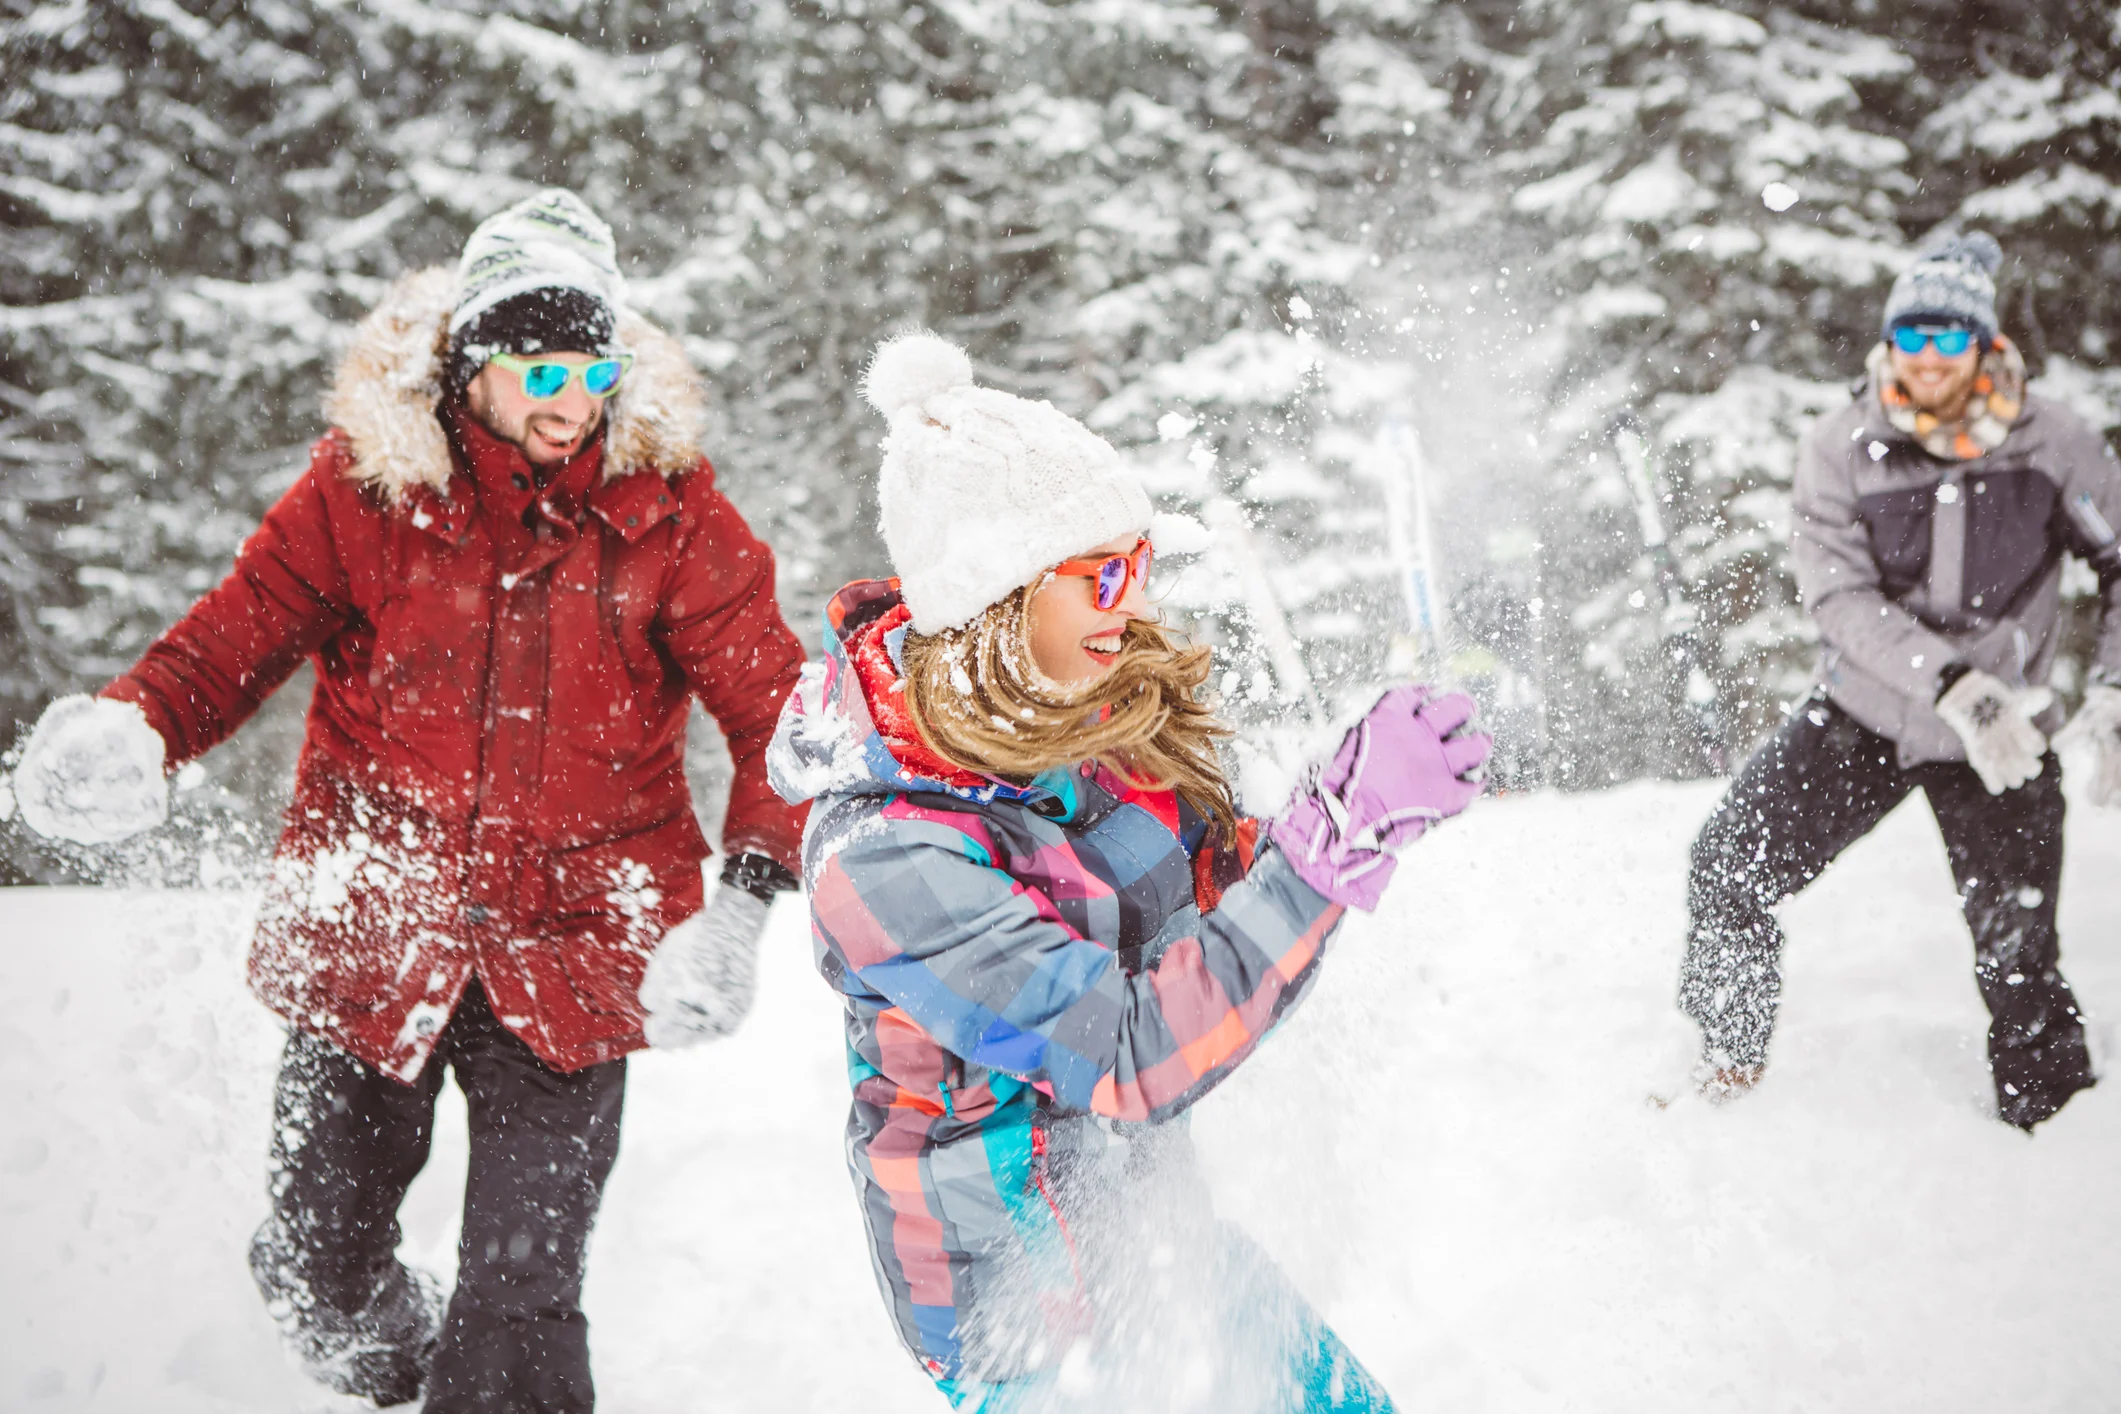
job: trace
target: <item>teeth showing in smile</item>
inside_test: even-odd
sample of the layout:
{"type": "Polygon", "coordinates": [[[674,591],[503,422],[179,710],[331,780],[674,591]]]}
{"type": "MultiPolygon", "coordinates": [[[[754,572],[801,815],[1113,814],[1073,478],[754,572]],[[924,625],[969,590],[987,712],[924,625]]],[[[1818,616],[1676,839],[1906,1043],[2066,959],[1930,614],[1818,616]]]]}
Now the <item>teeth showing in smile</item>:
{"type": "Polygon", "coordinates": [[[1120,651],[1124,635],[1115,633],[1111,636],[1083,639],[1083,647],[1090,653],[1109,656],[1115,655],[1120,651]]]}

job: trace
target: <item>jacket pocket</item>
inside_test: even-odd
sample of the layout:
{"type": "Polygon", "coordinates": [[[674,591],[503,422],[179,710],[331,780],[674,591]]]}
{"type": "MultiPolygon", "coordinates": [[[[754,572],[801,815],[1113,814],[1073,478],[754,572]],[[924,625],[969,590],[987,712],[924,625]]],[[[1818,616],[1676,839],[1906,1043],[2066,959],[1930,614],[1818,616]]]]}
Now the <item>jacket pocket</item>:
{"type": "Polygon", "coordinates": [[[444,583],[431,576],[383,599],[370,616],[374,631],[369,660],[368,685],[380,719],[394,735],[410,739],[459,736],[468,720],[475,723],[483,702],[490,617],[488,593],[482,586],[444,583]]]}
{"type": "Polygon", "coordinates": [[[1873,493],[1859,498],[1856,509],[1864,523],[1885,592],[1897,600],[1916,590],[1927,575],[1932,545],[1932,515],[1936,494],[1934,485],[1873,493]]]}
{"type": "Polygon", "coordinates": [[[1963,591],[1965,608],[1989,620],[2012,613],[2027,587],[2039,580],[2060,553],[2060,541],[2053,528],[2059,498],[2054,484],[2038,471],[2028,470],[1971,471],[1964,480],[1968,499],[1967,554],[1963,591]]]}

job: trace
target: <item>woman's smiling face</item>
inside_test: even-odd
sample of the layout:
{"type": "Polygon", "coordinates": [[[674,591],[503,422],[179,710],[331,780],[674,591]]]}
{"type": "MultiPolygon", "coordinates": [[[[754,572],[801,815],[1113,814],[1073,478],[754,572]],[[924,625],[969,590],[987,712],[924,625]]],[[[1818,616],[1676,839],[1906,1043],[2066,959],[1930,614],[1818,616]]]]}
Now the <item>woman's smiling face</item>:
{"type": "MultiPolygon", "coordinates": [[[[1051,575],[1029,597],[1026,637],[1034,663],[1049,679],[1072,686],[1092,683],[1109,671],[1118,658],[1127,624],[1149,615],[1143,584],[1130,582],[1120,600],[1108,611],[1096,607],[1096,580],[1080,575],[1051,575]]],[[[1135,549],[1139,536],[1130,532],[1085,552],[1077,558],[1090,559],[1127,554],[1135,549]]]]}

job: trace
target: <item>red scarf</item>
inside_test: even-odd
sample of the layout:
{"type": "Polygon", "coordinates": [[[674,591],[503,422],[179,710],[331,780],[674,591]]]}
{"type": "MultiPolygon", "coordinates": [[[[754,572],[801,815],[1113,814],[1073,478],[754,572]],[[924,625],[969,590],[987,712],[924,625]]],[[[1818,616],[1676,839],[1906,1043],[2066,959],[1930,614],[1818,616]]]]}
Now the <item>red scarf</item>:
{"type": "Polygon", "coordinates": [[[885,641],[888,634],[911,621],[911,610],[901,602],[861,629],[846,646],[847,655],[866,698],[873,723],[893,757],[914,774],[960,788],[978,789],[994,785],[994,780],[954,765],[935,752],[921,739],[906,701],[904,682],[885,641]]]}

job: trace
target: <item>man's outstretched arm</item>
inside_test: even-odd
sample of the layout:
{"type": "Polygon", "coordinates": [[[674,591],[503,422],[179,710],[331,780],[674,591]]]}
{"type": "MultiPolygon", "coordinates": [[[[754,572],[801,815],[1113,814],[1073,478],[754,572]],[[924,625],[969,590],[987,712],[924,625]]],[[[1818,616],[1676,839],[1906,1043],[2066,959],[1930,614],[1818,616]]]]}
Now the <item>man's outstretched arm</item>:
{"type": "Polygon", "coordinates": [[[316,443],[309,467],[267,513],[260,526],[238,551],[232,571],[150,647],[135,665],[105,688],[100,696],[135,703],[165,742],[169,767],[196,758],[234,732],[293,673],[302,661],[354,615],[347,578],[339,556],[325,487],[343,475],[348,450],[336,432],[316,443]]]}

